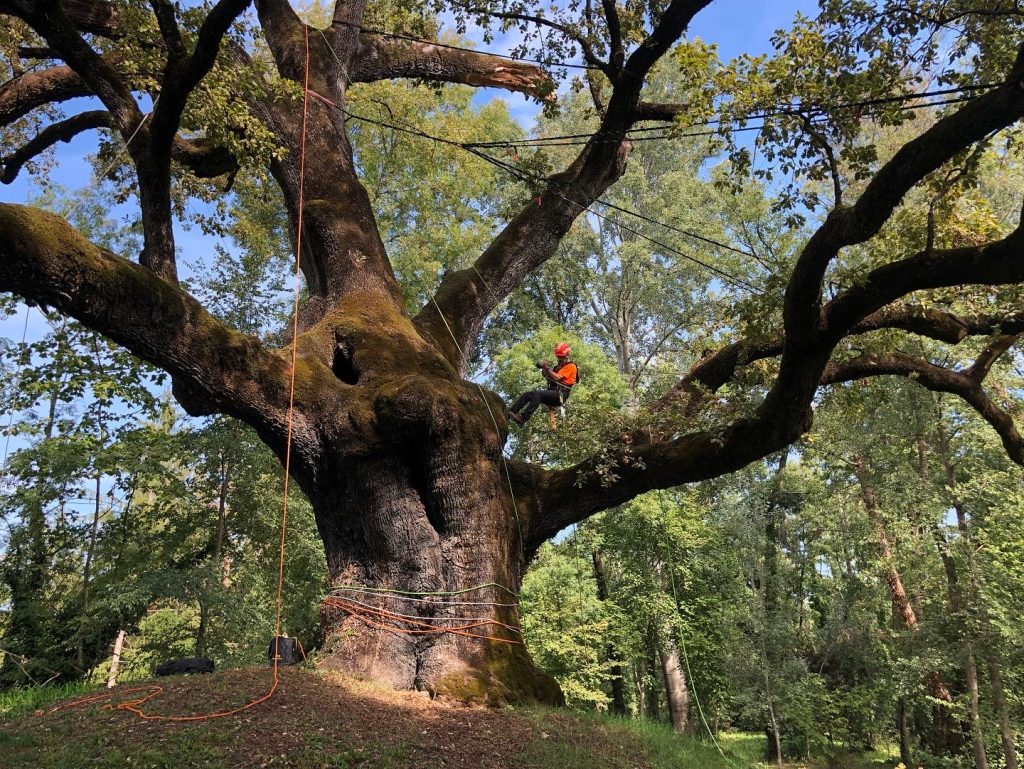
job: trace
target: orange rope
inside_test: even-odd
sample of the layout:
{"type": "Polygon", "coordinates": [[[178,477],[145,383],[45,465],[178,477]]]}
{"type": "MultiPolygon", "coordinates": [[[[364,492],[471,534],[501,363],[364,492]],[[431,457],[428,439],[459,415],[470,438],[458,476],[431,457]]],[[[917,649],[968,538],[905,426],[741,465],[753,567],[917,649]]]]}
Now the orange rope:
{"type": "MultiPolygon", "coordinates": [[[[377,628],[409,635],[439,634],[448,633],[476,639],[513,644],[522,644],[521,640],[504,638],[497,636],[468,632],[476,628],[497,625],[516,633],[521,632],[516,627],[497,620],[483,620],[452,627],[433,625],[427,621],[416,620],[389,612],[383,609],[357,606],[336,597],[329,597],[324,600],[325,604],[344,611],[360,621],[377,628]],[[396,623],[403,623],[419,627],[412,629],[374,620],[374,616],[396,623]]],[[[444,619],[459,619],[454,617],[444,619]]]]}
{"type": "MultiPolygon", "coordinates": [[[[450,627],[433,625],[424,618],[414,618],[389,611],[380,607],[373,607],[351,603],[339,598],[327,598],[324,603],[347,610],[354,606],[354,612],[366,612],[397,621],[431,628],[442,632],[450,627]]],[[[472,627],[491,625],[498,625],[516,633],[520,632],[519,628],[496,619],[475,619],[472,624],[462,626],[467,628],[472,627]]],[[[435,617],[436,620],[458,620],[458,617],[443,617],[435,617]]]]}
{"type": "MultiPolygon", "coordinates": [[[[295,280],[289,397],[284,474],[284,493],[279,554],[279,568],[276,599],[275,638],[280,636],[283,595],[283,585],[291,451],[294,411],[295,376],[297,352],[298,317],[301,277],[301,249],[303,228],[304,182],[309,84],[309,66],[310,62],[308,26],[304,25],[305,42],[304,90],[300,147],[299,190],[295,263],[295,280]]],[[[191,722],[231,716],[269,700],[279,688],[279,675],[278,654],[273,659],[273,680],[271,688],[263,695],[232,709],[210,713],[187,716],[177,716],[146,714],[140,707],[163,692],[164,688],[158,684],[100,693],[59,705],[45,712],[52,713],[64,709],[108,701],[107,708],[131,712],[141,719],[177,722],[191,722]],[[146,692],[145,696],[112,705],[108,702],[116,696],[146,692]]]]}

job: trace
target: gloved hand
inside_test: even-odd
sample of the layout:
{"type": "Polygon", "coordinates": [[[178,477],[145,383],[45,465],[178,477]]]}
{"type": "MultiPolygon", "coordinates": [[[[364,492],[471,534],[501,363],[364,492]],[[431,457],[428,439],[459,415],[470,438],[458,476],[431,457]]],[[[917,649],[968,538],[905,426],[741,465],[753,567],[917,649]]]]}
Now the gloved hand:
{"type": "Polygon", "coordinates": [[[547,360],[543,360],[536,363],[538,369],[544,370],[548,369],[550,364],[547,360]]]}

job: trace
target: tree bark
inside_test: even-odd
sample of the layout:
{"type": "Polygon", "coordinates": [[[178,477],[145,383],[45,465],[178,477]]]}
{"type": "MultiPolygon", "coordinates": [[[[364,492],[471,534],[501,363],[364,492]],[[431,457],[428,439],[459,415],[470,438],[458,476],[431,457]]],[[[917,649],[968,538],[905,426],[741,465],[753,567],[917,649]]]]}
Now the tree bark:
{"type": "Polygon", "coordinates": [[[678,645],[669,632],[664,643],[659,649],[659,654],[665,687],[671,725],[674,731],[681,734],[690,730],[690,696],[686,676],[681,664],[681,659],[678,645]]]}
{"type": "Polygon", "coordinates": [[[519,632],[517,597],[523,571],[518,524],[499,468],[485,454],[453,415],[448,442],[434,446],[407,441],[404,449],[389,456],[370,457],[341,469],[337,490],[309,494],[326,547],[331,593],[324,601],[321,617],[325,633],[323,665],[406,689],[413,688],[460,700],[496,703],[528,701],[562,702],[561,693],[552,678],[532,665],[519,632]]]}

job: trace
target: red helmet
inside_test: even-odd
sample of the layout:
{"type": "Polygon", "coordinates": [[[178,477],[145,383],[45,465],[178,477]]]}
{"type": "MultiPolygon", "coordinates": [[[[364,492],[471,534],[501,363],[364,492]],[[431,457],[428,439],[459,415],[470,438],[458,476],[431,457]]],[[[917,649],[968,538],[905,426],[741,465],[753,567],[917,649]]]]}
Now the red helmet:
{"type": "Polygon", "coordinates": [[[554,353],[556,357],[568,357],[571,353],[571,349],[568,343],[564,342],[559,342],[554,348],[554,353]]]}

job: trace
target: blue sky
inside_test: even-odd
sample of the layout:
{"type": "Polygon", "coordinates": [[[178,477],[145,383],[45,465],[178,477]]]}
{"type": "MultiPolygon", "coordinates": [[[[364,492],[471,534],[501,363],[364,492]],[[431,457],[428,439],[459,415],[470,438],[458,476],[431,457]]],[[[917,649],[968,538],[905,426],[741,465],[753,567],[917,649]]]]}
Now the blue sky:
{"type": "MultiPolygon", "coordinates": [[[[787,26],[798,11],[811,16],[816,12],[816,0],[775,0],[768,2],[753,0],[716,0],[711,7],[697,15],[688,34],[717,44],[724,60],[744,52],[758,54],[770,50],[770,38],[776,29],[787,26]]],[[[57,183],[69,188],[81,188],[89,183],[91,171],[88,156],[96,150],[96,135],[88,132],[56,148],[56,167],[51,178],[57,183]]],[[[213,252],[214,241],[196,230],[186,231],[179,227],[176,240],[184,261],[194,261],[213,252]]],[[[538,108],[536,104],[518,95],[487,88],[477,99],[500,98],[507,102],[513,115],[528,129],[538,108]]],[[[28,175],[23,173],[12,185],[0,187],[0,202],[26,202],[37,193],[28,175]]],[[[25,315],[23,307],[14,316],[0,320],[0,335],[17,340],[21,338],[25,315]]],[[[470,30],[469,36],[476,40],[479,49],[507,53],[516,41],[513,35],[502,36],[484,47],[478,32],[470,30]]],[[[36,311],[30,314],[28,341],[39,338],[47,328],[36,311]]],[[[97,108],[88,99],[67,104],[68,110],[97,108]]],[[[7,415],[0,415],[0,425],[6,426],[7,415]]]]}

